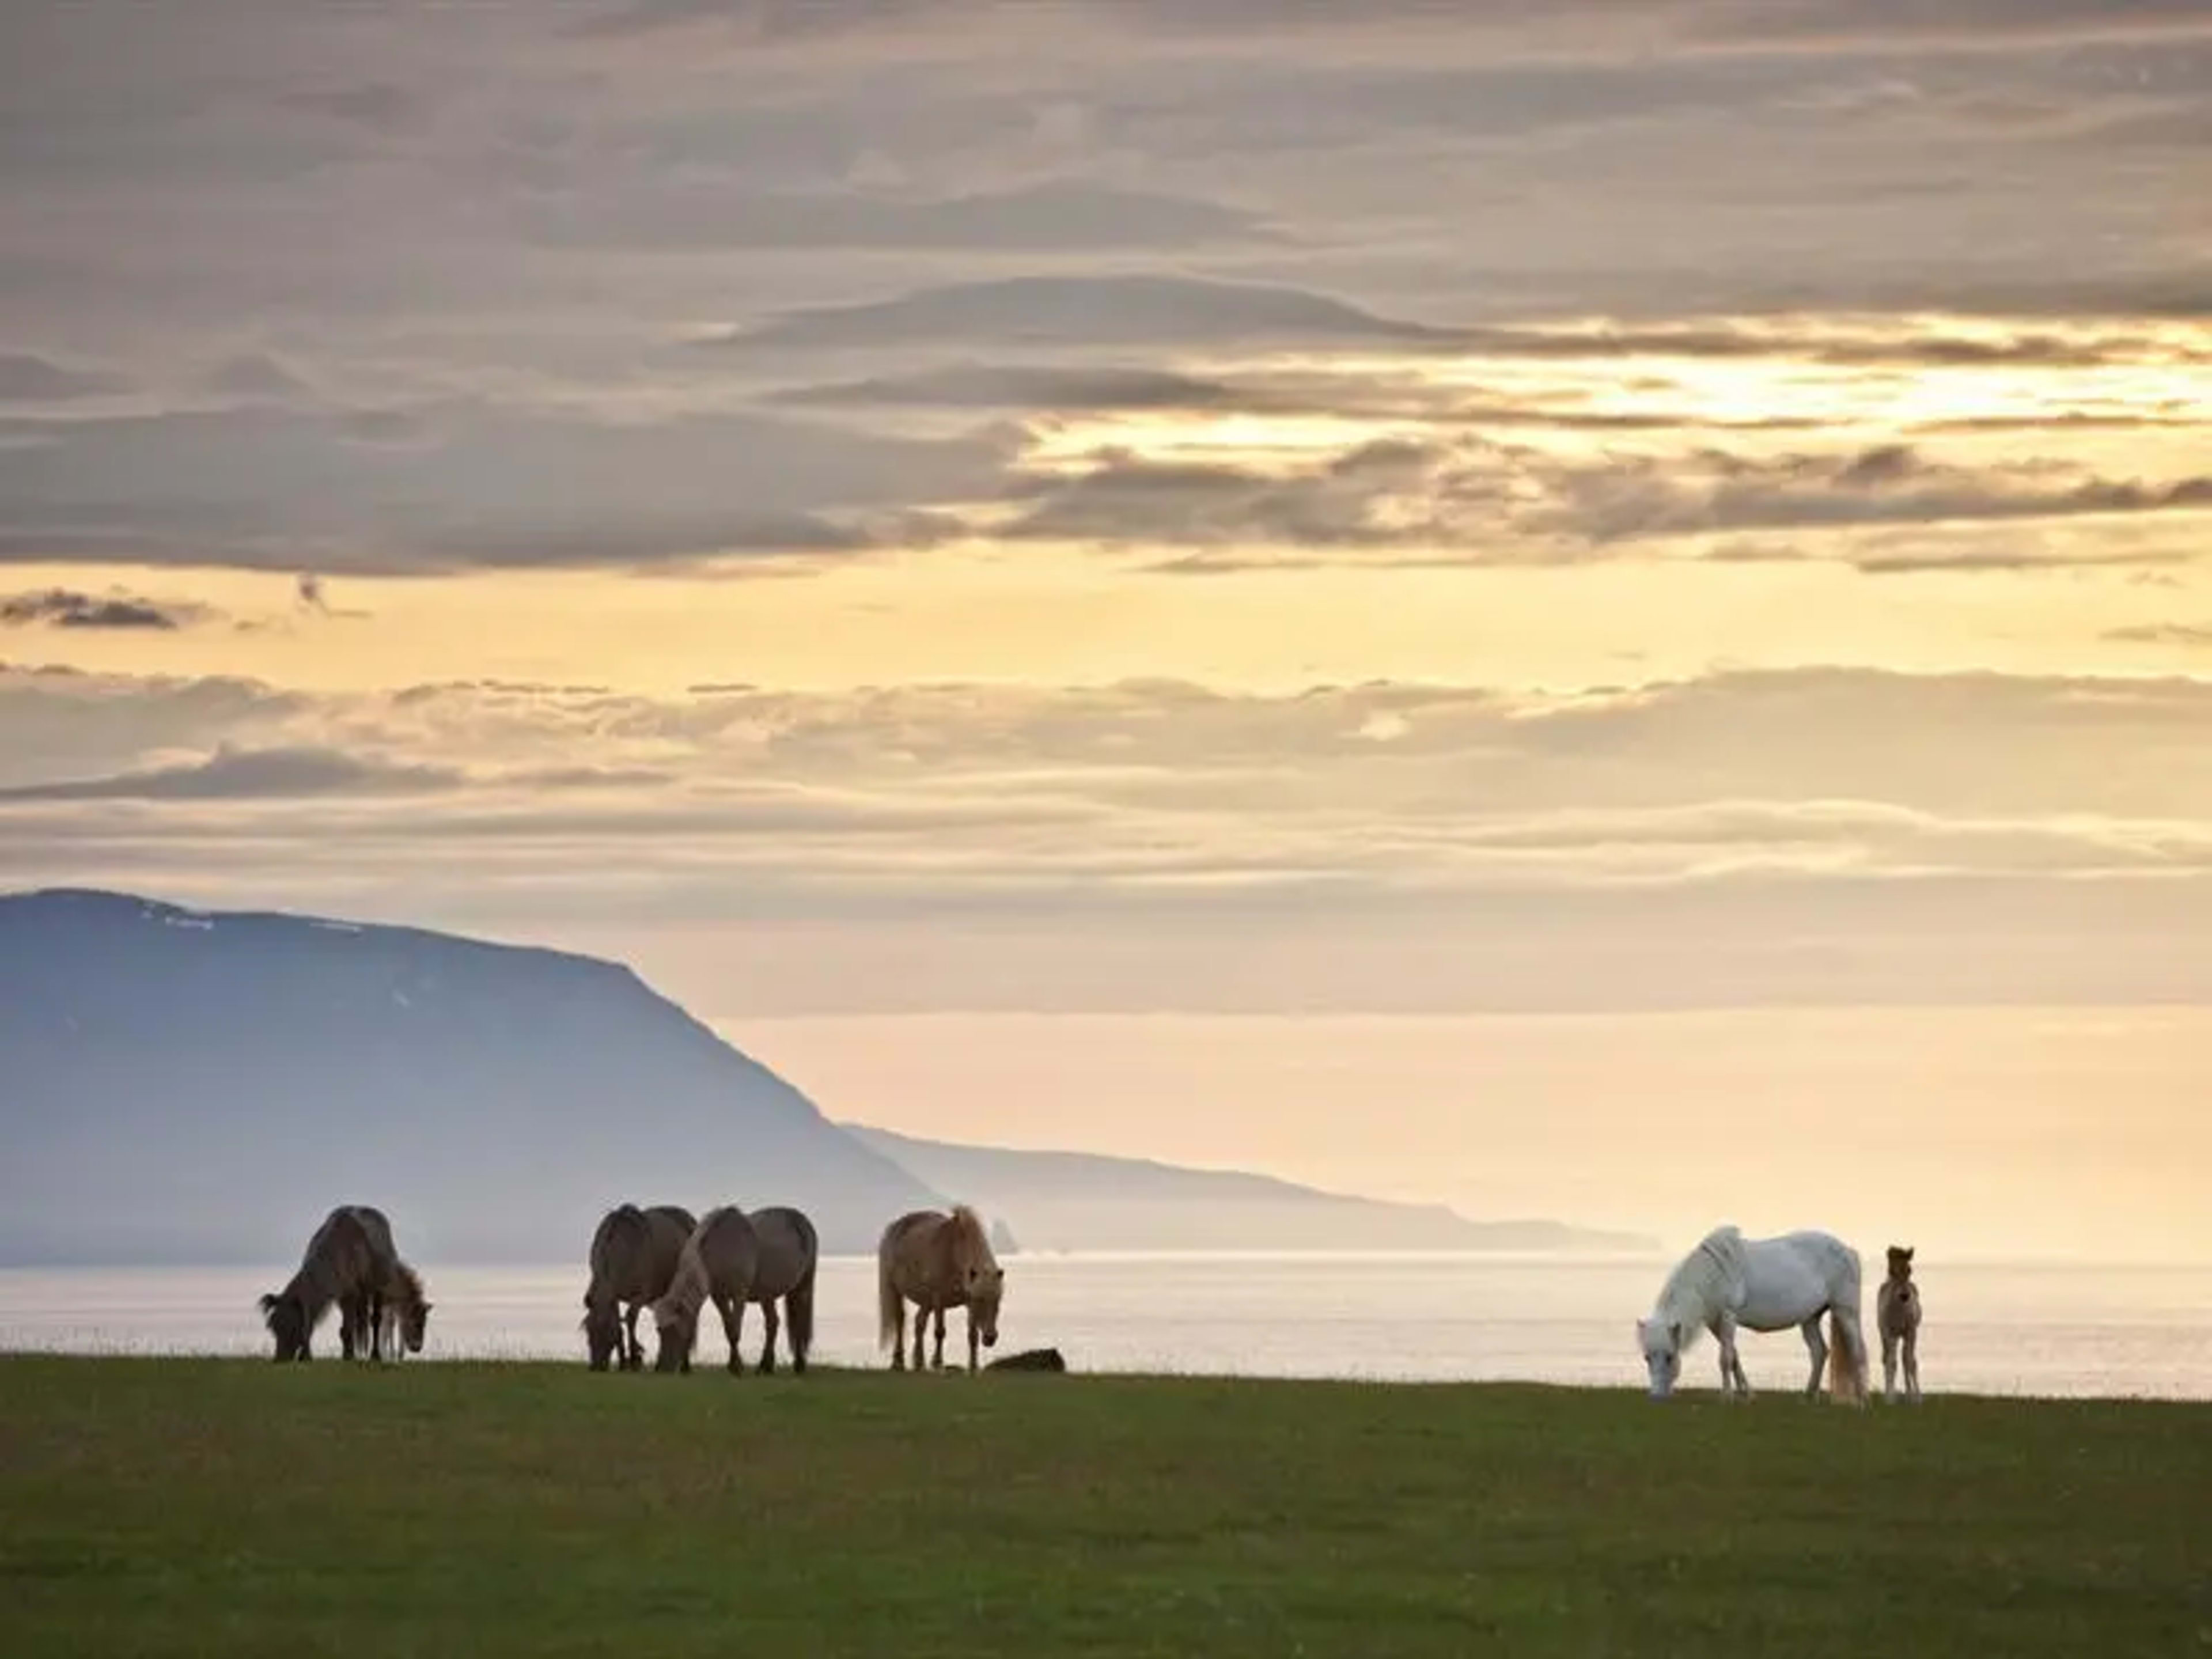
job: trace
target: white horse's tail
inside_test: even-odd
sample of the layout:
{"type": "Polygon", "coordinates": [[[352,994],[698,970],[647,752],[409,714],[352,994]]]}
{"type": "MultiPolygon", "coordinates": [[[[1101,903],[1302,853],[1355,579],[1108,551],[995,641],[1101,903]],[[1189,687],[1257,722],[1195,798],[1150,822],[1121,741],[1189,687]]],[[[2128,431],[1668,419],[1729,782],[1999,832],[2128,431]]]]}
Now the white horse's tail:
{"type": "Polygon", "coordinates": [[[1868,1392],[1868,1359],[1863,1331],[1857,1318],[1844,1319],[1837,1308],[1832,1307],[1829,1315],[1829,1340],[1826,1385],[1832,1400],[1852,1403],[1864,1403],[1868,1392]]]}

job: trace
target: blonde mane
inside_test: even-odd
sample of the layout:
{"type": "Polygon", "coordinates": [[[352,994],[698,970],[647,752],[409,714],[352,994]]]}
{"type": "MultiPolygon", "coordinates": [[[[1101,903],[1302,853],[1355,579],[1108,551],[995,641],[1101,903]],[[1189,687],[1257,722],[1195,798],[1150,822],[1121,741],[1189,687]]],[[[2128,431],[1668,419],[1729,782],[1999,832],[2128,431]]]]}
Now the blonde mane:
{"type": "Polygon", "coordinates": [[[710,1293],[710,1275],[696,1242],[698,1235],[696,1231],[681,1249],[674,1273],[666,1291],[652,1304],[652,1313],[657,1323],[664,1323],[665,1314],[678,1314],[688,1321],[696,1317],[710,1293]]]}

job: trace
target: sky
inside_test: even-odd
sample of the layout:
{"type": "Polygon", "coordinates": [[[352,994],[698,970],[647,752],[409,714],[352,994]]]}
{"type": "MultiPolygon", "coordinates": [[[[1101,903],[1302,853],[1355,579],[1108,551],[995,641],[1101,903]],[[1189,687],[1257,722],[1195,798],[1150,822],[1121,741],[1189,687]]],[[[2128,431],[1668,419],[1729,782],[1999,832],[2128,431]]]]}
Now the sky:
{"type": "Polygon", "coordinates": [[[905,1131],[1231,1164],[1491,1215],[1549,1214],[1689,1240],[1711,1222],[1832,1225],[1951,1252],[2212,1257],[2212,15],[2196,0],[1380,0],[1355,9],[1294,0],[573,0],[544,4],[21,0],[0,30],[0,884],[113,885],[191,903],[309,908],[615,954],[847,1117],[905,1131]]]}

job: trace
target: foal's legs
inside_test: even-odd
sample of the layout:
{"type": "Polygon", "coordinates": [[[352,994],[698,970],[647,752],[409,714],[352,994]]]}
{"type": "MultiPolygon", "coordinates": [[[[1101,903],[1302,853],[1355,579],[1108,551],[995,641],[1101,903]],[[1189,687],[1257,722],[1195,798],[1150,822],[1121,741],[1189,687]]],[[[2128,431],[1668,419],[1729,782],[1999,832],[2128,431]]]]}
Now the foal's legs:
{"type": "Polygon", "coordinates": [[[1883,1390],[1885,1401],[1894,1401],[1899,1340],[1898,1334],[1885,1325],[1881,1331],[1884,1384],[1883,1390]]]}
{"type": "Polygon", "coordinates": [[[775,1352],[780,1324],[776,1302],[771,1297],[762,1304],[765,1328],[765,1334],[758,1370],[764,1375],[773,1374],[775,1369],[775,1352]]]}
{"type": "Polygon", "coordinates": [[[1820,1330],[1821,1313],[1817,1312],[1800,1327],[1811,1359],[1811,1370],[1806,1391],[1807,1399],[1818,1399],[1823,1368],[1828,1357],[1828,1347],[1820,1330]]]}
{"type": "Polygon", "coordinates": [[[1919,1402],[1922,1397],[1917,1353],[1917,1326],[1907,1328],[1902,1339],[1905,1372],[1908,1397],[1915,1403],[1919,1402]]]}

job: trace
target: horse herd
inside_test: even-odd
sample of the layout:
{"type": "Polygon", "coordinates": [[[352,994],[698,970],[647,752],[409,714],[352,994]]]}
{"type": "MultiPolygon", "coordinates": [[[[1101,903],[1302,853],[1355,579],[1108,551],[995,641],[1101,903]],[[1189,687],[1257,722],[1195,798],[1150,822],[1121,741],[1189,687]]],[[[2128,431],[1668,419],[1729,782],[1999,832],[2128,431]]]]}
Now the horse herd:
{"type": "MultiPolygon", "coordinates": [[[[742,1373],[741,1334],[746,1307],[761,1305],[766,1329],[757,1368],[772,1373],[780,1329],[794,1372],[804,1373],[812,1339],[818,1243],[815,1224],[797,1208],[717,1206],[698,1218],[679,1206],[622,1204],[604,1215],[591,1242],[583,1325],[591,1369],[642,1370],[639,1316],[650,1310],[657,1333],[656,1370],[689,1372],[703,1308],[711,1302],[721,1321],[732,1373],[742,1373]]],[[[343,1356],[380,1359],[422,1351],[430,1310],[420,1276],[398,1255],[388,1218],[373,1206],[345,1205],[333,1210],[311,1237],[299,1270],[283,1289],[259,1298],[277,1361],[308,1360],[312,1331],[334,1304],[338,1310],[343,1356]]],[[[1005,1276],[975,1211],[957,1205],[949,1212],[921,1210],[900,1216],[885,1228],[878,1249],[879,1333],[896,1369],[906,1368],[905,1305],[914,1304],[914,1367],[922,1368],[926,1334],[934,1328],[933,1366],[942,1367],[947,1310],[966,1310],[969,1370],[978,1368],[978,1347],[994,1347],[1005,1276]]]]}
{"type": "MultiPolygon", "coordinates": [[[[689,1372],[703,1308],[711,1302],[722,1322],[732,1374],[744,1371],[740,1340],[746,1308],[762,1306],[765,1329],[757,1369],[772,1373],[781,1328],[793,1372],[805,1373],[812,1338],[818,1243],[814,1224],[797,1208],[717,1206],[698,1218],[679,1206],[623,1204],[605,1213],[592,1237],[583,1325],[591,1369],[642,1370],[638,1319],[650,1310],[657,1334],[656,1370],[689,1372]]],[[[1728,1224],[1711,1231],[1671,1273],[1637,1333],[1655,1400],[1671,1395],[1684,1353],[1702,1330],[1717,1338],[1723,1394],[1751,1394],[1736,1345],[1736,1332],[1800,1329],[1812,1360],[1806,1395],[1817,1398],[1825,1369],[1832,1396],[1863,1402],[1869,1395],[1859,1254],[1830,1233],[1806,1231],[1753,1241],[1728,1224]]],[[[421,1352],[430,1310],[420,1276],[398,1255],[388,1219],[372,1206],[337,1207],[312,1237],[297,1274],[259,1304],[279,1361],[308,1359],[311,1332],[333,1304],[340,1310],[340,1344],[346,1358],[421,1352]]],[[[957,1205],[950,1212],[915,1211],[886,1226],[878,1246],[878,1334],[896,1370],[908,1367],[905,1306],[913,1304],[913,1364],[943,1365],[946,1311],[965,1309],[969,1370],[978,1369],[979,1349],[994,1346],[1005,1279],[975,1211],[957,1205]]],[[[1877,1304],[1887,1396],[1893,1398],[1900,1356],[1909,1397],[1920,1399],[1917,1341],[1922,1314],[1910,1247],[1891,1246],[1877,1304]]]]}

